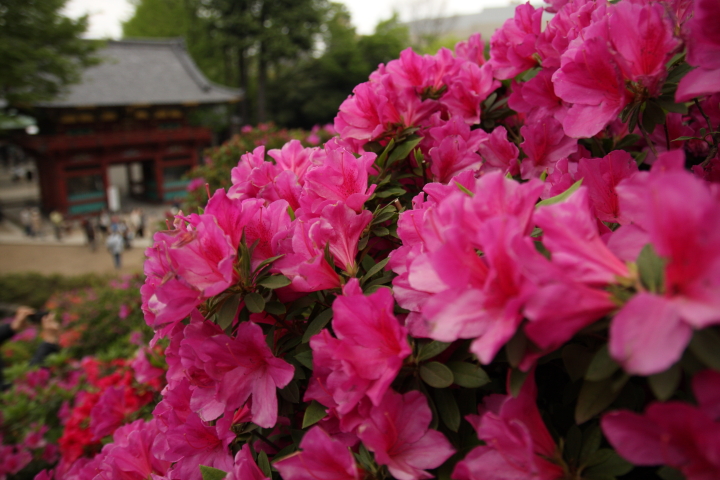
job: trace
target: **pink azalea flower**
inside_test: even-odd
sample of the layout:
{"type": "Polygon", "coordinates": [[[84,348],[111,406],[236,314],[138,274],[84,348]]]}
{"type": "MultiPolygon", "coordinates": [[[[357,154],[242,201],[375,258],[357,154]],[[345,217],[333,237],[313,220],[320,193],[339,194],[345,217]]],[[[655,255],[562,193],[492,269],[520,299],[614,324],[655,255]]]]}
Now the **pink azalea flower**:
{"type": "Polygon", "coordinates": [[[717,372],[705,371],[696,375],[693,379],[693,389],[700,402],[699,408],[679,401],[651,404],[642,415],[627,411],[618,411],[607,414],[601,420],[602,429],[608,440],[621,456],[636,465],[668,465],[681,471],[688,480],[712,480],[720,476],[720,434],[718,385],[720,385],[720,376],[717,372]]]}
{"type": "Polygon", "coordinates": [[[480,122],[480,104],[495,90],[500,86],[500,82],[494,79],[491,65],[485,65],[481,67],[471,62],[465,62],[461,67],[459,73],[453,76],[447,93],[440,98],[440,103],[447,107],[450,114],[454,117],[463,119],[467,124],[476,124],[480,122]]]}
{"type": "Polygon", "coordinates": [[[110,478],[125,480],[144,480],[154,475],[165,475],[171,463],[157,458],[151,452],[153,442],[158,433],[157,426],[157,419],[146,422],[142,420],[138,420],[120,428],[113,434],[113,443],[108,444],[103,450],[105,454],[105,459],[101,467],[103,474],[110,478]]]}
{"type": "Polygon", "coordinates": [[[252,458],[252,454],[250,449],[250,445],[246,443],[239,452],[235,455],[234,465],[233,469],[228,474],[225,480],[267,480],[267,478],[252,458]]]}
{"type": "Polygon", "coordinates": [[[600,159],[580,159],[576,178],[583,178],[583,185],[587,187],[589,200],[596,217],[602,221],[624,224],[628,221],[621,215],[617,195],[615,188],[620,181],[631,176],[638,171],[637,165],[633,158],[626,152],[621,150],[616,150],[600,159]]]}
{"type": "MultiPolygon", "coordinates": [[[[290,364],[274,356],[267,345],[260,326],[250,323],[240,323],[235,338],[229,337],[220,331],[209,336],[201,335],[186,336],[182,343],[197,355],[198,366],[210,377],[217,380],[217,399],[227,405],[227,409],[235,409],[241,407],[252,395],[252,421],[263,428],[268,428],[275,425],[277,417],[277,399],[276,388],[283,388],[292,380],[294,369],[290,364]]],[[[192,323],[186,329],[193,327],[192,323]]]]}
{"type": "Polygon", "coordinates": [[[184,424],[175,429],[171,435],[166,435],[170,451],[180,459],[170,470],[169,478],[181,480],[202,480],[199,465],[204,465],[226,471],[231,471],[233,464],[232,458],[228,450],[228,445],[236,435],[228,429],[226,432],[220,432],[215,427],[207,425],[195,414],[190,414],[184,424]]]}
{"type": "Polygon", "coordinates": [[[371,140],[382,134],[386,128],[386,120],[388,116],[388,98],[384,88],[380,83],[374,82],[359,83],[353,90],[353,94],[340,105],[338,114],[335,119],[334,127],[341,136],[363,140],[371,140]]]}
{"type": "Polygon", "coordinates": [[[309,292],[340,287],[340,278],[332,266],[325,261],[324,254],[325,245],[329,243],[333,234],[328,222],[318,219],[304,219],[300,218],[293,222],[289,228],[286,237],[279,242],[278,253],[285,255],[274,263],[274,267],[293,282],[290,288],[298,292],[309,292]]]}
{"type": "Polygon", "coordinates": [[[693,16],[686,25],[687,39],[687,60],[689,64],[698,68],[689,73],[681,80],[676,93],[676,102],[684,102],[690,100],[694,97],[699,97],[718,92],[720,81],[720,34],[718,30],[716,21],[720,13],[720,5],[715,0],[695,0],[694,5],[694,12],[693,16]]]}
{"type": "Polygon", "coordinates": [[[314,354],[313,362],[314,372],[304,400],[315,399],[329,407],[337,407],[338,414],[344,415],[351,411],[366,396],[377,406],[401,367],[404,359],[412,352],[406,340],[407,331],[393,315],[393,296],[387,289],[381,289],[368,296],[363,295],[357,279],[351,279],[343,289],[344,295],[336,298],[333,304],[333,315],[332,326],[337,338],[333,338],[326,329],[311,339],[310,344],[314,354]]]}
{"type": "Polygon", "coordinates": [[[555,163],[562,158],[567,157],[577,151],[577,141],[565,135],[560,127],[560,123],[552,117],[544,117],[522,127],[520,132],[524,139],[520,146],[528,157],[522,161],[520,168],[522,179],[528,179],[538,177],[544,172],[552,173],[555,163]]]}
{"type": "Polygon", "coordinates": [[[484,161],[482,168],[483,172],[499,170],[504,174],[517,175],[519,171],[518,159],[519,149],[513,142],[508,141],[507,136],[507,131],[504,127],[500,126],[494,129],[490,134],[485,137],[485,141],[479,145],[478,150],[484,161]]]}
{"type": "Polygon", "coordinates": [[[629,275],[626,265],[609,250],[600,237],[594,218],[590,211],[587,188],[581,187],[563,202],[540,207],[533,217],[539,227],[543,229],[543,243],[552,255],[552,263],[559,266],[575,281],[593,285],[603,285],[614,283],[617,276],[625,277],[629,275]]]}
{"type": "Polygon", "coordinates": [[[322,428],[315,426],[306,433],[300,443],[301,451],[290,455],[278,461],[274,465],[285,480],[360,480],[361,472],[355,462],[352,452],[339,441],[332,439],[322,428]]]}
{"type": "Polygon", "coordinates": [[[537,389],[531,372],[516,399],[509,395],[492,395],[485,397],[485,406],[480,416],[470,415],[466,418],[475,428],[479,437],[486,445],[477,447],[455,466],[452,476],[456,480],[505,480],[518,479],[559,480],[566,477],[561,466],[553,462],[560,454],[555,443],[543,422],[536,405],[537,389]]]}
{"type": "Polygon", "coordinates": [[[507,20],[493,35],[490,41],[490,62],[495,77],[502,80],[512,78],[526,70],[537,66],[538,62],[534,56],[536,52],[535,43],[541,32],[541,20],[543,8],[536,9],[528,3],[517,6],[514,17],[507,20]]]}
{"type": "Polygon", "coordinates": [[[301,201],[306,215],[312,214],[316,217],[325,205],[342,201],[358,213],[362,211],[363,205],[375,189],[374,185],[368,188],[368,168],[375,160],[375,153],[365,153],[358,158],[341,146],[331,141],[325,147],[327,157],[322,165],[310,168],[306,174],[305,187],[301,201]]]}
{"type": "Polygon", "coordinates": [[[469,61],[481,66],[485,63],[484,48],[484,43],[480,33],[473,34],[465,41],[458,42],[455,46],[455,57],[469,61]]]}
{"type": "Polygon", "coordinates": [[[587,39],[576,48],[570,48],[563,55],[561,68],[554,73],[552,78],[556,95],[571,105],[562,123],[565,134],[573,138],[592,137],[603,129],[616,118],[631,98],[625,88],[625,84],[621,71],[610,50],[606,39],[601,36],[594,36],[587,39]]]}
{"type": "Polygon", "coordinates": [[[358,427],[358,435],[365,446],[374,453],[376,462],[387,466],[391,475],[398,480],[413,480],[434,478],[426,470],[441,466],[455,451],[442,433],[428,428],[432,418],[432,413],[423,394],[417,391],[411,391],[403,395],[387,390],[381,402],[370,410],[367,420],[358,427]]]}
{"type": "Polygon", "coordinates": [[[308,169],[318,158],[323,156],[321,148],[304,148],[299,140],[291,140],[280,149],[272,149],[268,151],[268,155],[274,159],[277,166],[284,170],[292,171],[296,176],[299,182],[303,183],[305,174],[308,169]]]}
{"type": "Polygon", "coordinates": [[[363,210],[358,214],[342,202],[337,204],[325,206],[321,213],[321,218],[329,227],[329,249],[333,256],[336,264],[348,273],[357,271],[355,259],[358,252],[357,246],[360,236],[372,219],[372,213],[367,210],[363,210]]]}
{"type": "Polygon", "coordinates": [[[705,182],[684,171],[664,168],[671,153],[664,156],[654,164],[651,172],[638,174],[621,182],[616,188],[620,201],[620,211],[644,233],[645,243],[651,243],[654,249],[666,262],[664,273],[664,288],[658,292],[642,292],[632,298],[613,319],[610,331],[610,353],[630,373],[647,375],[664,371],[680,358],[694,330],[720,323],[720,297],[716,294],[720,285],[720,225],[715,220],[720,214],[720,203],[716,191],[705,182]]]}

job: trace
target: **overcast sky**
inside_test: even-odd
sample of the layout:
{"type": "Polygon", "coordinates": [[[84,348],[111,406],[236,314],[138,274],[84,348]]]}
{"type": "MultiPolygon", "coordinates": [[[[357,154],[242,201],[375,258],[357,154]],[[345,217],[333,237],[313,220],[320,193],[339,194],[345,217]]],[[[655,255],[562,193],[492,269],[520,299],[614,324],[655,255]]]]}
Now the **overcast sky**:
{"type": "MultiPolygon", "coordinates": [[[[404,21],[427,17],[469,13],[477,13],[485,7],[507,5],[510,0],[340,0],[347,5],[352,15],[353,23],[361,34],[371,34],[378,21],[389,18],[394,10],[398,11],[404,21]]],[[[69,0],[65,10],[66,16],[77,17],[86,13],[90,15],[90,25],[87,36],[91,38],[121,38],[121,28],[120,23],[131,16],[134,9],[128,0],[69,0]]]]}

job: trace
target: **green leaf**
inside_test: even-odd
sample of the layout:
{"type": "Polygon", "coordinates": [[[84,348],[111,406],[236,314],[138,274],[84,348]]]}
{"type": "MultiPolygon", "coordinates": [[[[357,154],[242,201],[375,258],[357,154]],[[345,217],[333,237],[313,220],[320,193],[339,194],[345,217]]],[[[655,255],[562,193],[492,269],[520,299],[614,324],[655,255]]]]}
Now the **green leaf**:
{"type": "Polygon", "coordinates": [[[262,280],[257,283],[262,286],[270,289],[274,289],[281,288],[287,286],[291,284],[291,280],[283,275],[273,275],[262,280]]]}
{"type": "Polygon", "coordinates": [[[583,464],[600,448],[602,440],[602,434],[599,426],[593,425],[585,430],[583,433],[582,445],[579,459],[581,464],[583,464]]]}
{"type": "Polygon", "coordinates": [[[357,457],[360,461],[363,466],[367,471],[371,471],[378,467],[375,463],[372,455],[361,442],[359,447],[357,457]]]}
{"type": "Polygon", "coordinates": [[[563,451],[563,457],[570,463],[575,463],[579,458],[582,446],[582,435],[581,431],[576,425],[572,425],[568,431],[565,439],[563,451]]]}
{"type": "Polygon", "coordinates": [[[619,365],[609,356],[608,344],[604,344],[594,355],[588,367],[585,377],[586,380],[595,381],[599,381],[608,378],[619,369],[619,365]]]}
{"type": "Polygon", "coordinates": [[[688,107],[683,103],[675,103],[674,98],[661,97],[656,99],[656,101],[660,107],[669,112],[675,113],[686,114],[688,113],[688,107]]]}
{"type": "MultiPolygon", "coordinates": [[[[393,187],[388,189],[384,189],[380,191],[375,193],[376,196],[380,198],[399,197],[407,193],[406,190],[400,187],[393,187]]],[[[378,223],[381,221],[375,221],[372,223],[378,223]]]]}
{"type": "Polygon", "coordinates": [[[621,388],[617,388],[612,378],[607,378],[600,381],[591,381],[585,380],[579,394],[575,411],[575,420],[578,425],[592,418],[606,408],[616,399],[620,392],[621,388]]]}
{"type": "Polygon", "coordinates": [[[365,275],[361,278],[361,283],[363,283],[369,279],[374,275],[382,270],[389,261],[389,257],[379,262],[369,269],[365,275]]]}
{"type": "Polygon", "coordinates": [[[266,452],[261,450],[258,454],[257,462],[259,467],[267,479],[268,478],[272,478],[272,472],[270,463],[266,452]]]}
{"type": "Polygon", "coordinates": [[[438,388],[446,388],[453,384],[454,377],[452,371],[446,366],[438,362],[429,362],[429,363],[422,365],[419,370],[420,376],[424,382],[433,387],[438,388]]]}
{"type": "Polygon", "coordinates": [[[448,348],[452,343],[448,343],[436,341],[431,341],[420,348],[418,353],[417,360],[419,362],[425,361],[438,355],[448,348]]]}
{"type": "Polygon", "coordinates": [[[304,415],[302,426],[303,429],[313,425],[327,416],[326,408],[321,404],[314,399],[307,408],[304,415]]]}
{"type": "Polygon", "coordinates": [[[583,477],[588,478],[598,478],[594,475],[608,475],[613,477],[627,474],[629,472],[634,468],[633,464],[625,460],[612,450],[611,453],[605,461],[588,468],[583,473],[583,477]]]}
{"type": "Polygon", "coordinates": [[[665,371],[657,374],[651,375],[648,379],[649,384],[653,392],[658,400],[665,401],[669,399],[673,395],[680,383],[681,379],[681,370],[680,365],[677,363],[665,371]]]}
{"type": "Polygon", "coordinates": [[[715,370],[720,370],[720,337],[715,330],[708,328],[707,329],[696,331],[690,343],[690,349],[695,356],[703,363],[707,366],[715,370]]]}
{"type": "Polygon", "coordinates": [[[615,149],[623,149],[631,147],[637,144],[637,143],[641,138],[641,136],[636,134],[629,134],[624,137],[615,145],[615,149]]]}
{"type": "Polygon", "coordinates": [[[645,105],[642,116],[642,123],[643,127],[648,134],[652,134],[657,125],[661,125],[665,123],[665,113],[661,107],[653,100],[648,100],[645,105]]]}
{"type": "Polygon", "coordinates": [[[281,315],[286,313],[286,308],[284,304],[277,301],[273,301],[265,304],[265,311],[273,315],[281,315]]]}
{"type": "Polygon", "coordinates": [[[582,345],[574,344],[568,344],[563,349],[561,354],[565,368],[570,378],[573,382],[584,377],[586,373],[593,356],[592,352],[582,345]]]}
{"type": "Polygon", "coordinates": [[[527,338],[522,330],[518,329],[511,339],[506,343],[505,348],[506,354],[508,361],[512,367],[517,368],[526,352],[527,344],[527,338]]]}
{"type": "Polygon", "coordinates": [[[456,385],[467,388],[478,388],[489,383],[490,379],[486,372],[477,365],[471,363],[454,361],[456,362],[449,362],[447,366],[449,367],[453,374],[454,382],[456,385]]]}
{"type": "Polygon", "coordinates": [[[303,343],[307,343],[313,336],[317,334],[329,323],[332,318],[333,314],[332,308],[328,308],[322,312],[317,315],[310,323],[307,328],[307,329],[302,338],[303,343]]]}
{"type": "Polygon", "coordinates": [[[391,139],[382,152],[376,159],[375,163],[381,170],[384,166],[390,151],[394,148],[395,144],[395,140],[391,139]]]}
{"type": "Polygon", "coordinates": [[[663,293],[664,289],[664,281],[666,261],[656,253],[651,244],[647,243],[642,249],[637,259],[637,264],[640,278],[644,286],[650,291],[654,293],[663,293]]]}
{"type": "Polygon", "coordinates": [[[523,385],[528,376],[528,372],[523,372],[517,369],[513,368],[510,373],[509,388],[510,386],[510,394],[514,397],[518,396],[523,385]]]}
{"type": "Polygon", "coordinates": [[[423,137],[416,135],[412,135],[411,137],[396,146],[396,147],[389,156],[387,162],[386,167],[390,167],[394,163],[407,157],[414,148],[419,144],[423,137]]]}
{"type": "Polygon", "coordinates": [[[300,394],[297,382],[292,381],[285,387],[279,390],[281,396],[286,400],[292,403],[300,403],[300,394]]]}
{"type": "Polygon", "coordinates": [[[222,306],[218,314],[217,319],[218,319],[217,324],[224,330],[230,326],[238,311],[239,305],[241,301],[241,295],[233,295],[226,300],[222,306]]]}
{"type": "Polygon", "coordinates": [[[279,255],[267,259],[261,262],[258,266],[255,271],[258,271],[262,269],[262,268],[283,257],[285,255],[279,255]]]}
{"type": "Polygon", "coordinates": [[[294,357],[299,363],[311,370],[313,369],[313,363],[312,350],[307,350],[309,351],[304,351],[297,354],[294,357]]]}
{"type": "Polygon", "coordinates": [[[471,197],[474,197],[474,193],[469,190],[464,186],[458,182],[456,180],[455,182],[454,182],[456,186],[457,186],[459,190],[471,197]]]}
{"type": "Polygon", "coordinates": [[[203,465],[199,466],[203,480],[220,480],[224,479],[227,475],[226,471],[203,465]]]}
{"type": "Polygon", "coordinates": [[[396,215],[396,211],[394,208],[390,210],[387,210],[383,209],[378,215],[373,218],[372,223],[373,224],[377,224],[382,223],[392,218],[396,215]]]}
{"type": "Polygon", "coordinates": [[[590,467],[596,465],[602,464],[608,460],[613,456],[614,452],[612,449],[606,449],[599,449],[595,451],[590,455],[582,465],[586,467],[590,467]]]}
{"type": "Polygon", "coordinates": [[[459,428],[461,420],[461,414],[455,397],[449,389],[436,389],[434,391],[437,409],[441,419],[448,429],[454,432],[457,432],[459,428]]]}
{"type": "Polygon", "coordinates": [[[580,187],[582,183],[582,178],[572,185],[564,192],[560,194],[550,198],[541,201],[536,204],[536,208],[539,207],[559,203],[564,201],[568,198],[580,187]]]}
{"type": "Polygon", "coordinates": [[[663,480],[685,480],[684,475],[679,471],[673,468],[666,466],[664,466],[657,470],[657,475],[663,480]]]}
{"type": "Polygon", "coordinates": [[[390,233],[389,229],[385,227],[376,227],[371,230],[372,234],[378,237],[383,237],[389,235],[390,233]]]}
{"type": "Polygon", "coordinates": [[[371,281],[364,286],[364,293],[369,294],[369,289],[374,286],[378,285],[382,285],[388,283],[394,278],[396,274],[391,271],[385,271],[383,275],[371,281]]]}
{"type": "Polygon", "coordinates": [[[255,292],[252,292],[245,295],[244,300],[246,306],[251,313],[261,313],[264,309],[265,305],[265,301],[263,297],[259,294],[255,292]]]}
{"type": "Polygon", "coordinates": [[[700,137],[688,136],[681,136],[671,140],[671,142],[680,141],[685,141],[690,140],[697,139],[700,137]]]}

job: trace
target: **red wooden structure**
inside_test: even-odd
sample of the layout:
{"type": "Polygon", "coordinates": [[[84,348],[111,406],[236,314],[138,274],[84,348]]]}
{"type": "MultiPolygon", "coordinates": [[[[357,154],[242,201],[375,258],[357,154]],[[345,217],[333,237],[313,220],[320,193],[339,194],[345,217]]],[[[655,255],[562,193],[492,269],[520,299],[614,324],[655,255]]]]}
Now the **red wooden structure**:
{"type": "Polygon", "coordinates": [[[127,193],[133,197],[158,202],[175,202],[186,194],[184,173],[197,164],[201,150],[211,143],[211,132],[206,128],[188,125],[188,113],[198,105],[217,104],[239,101],[243,91],[220,86],[209,82],[192,62],[181,41],[130,41],[110,42],[102,52],[103,62],[85,71],[81,83],[72,87],[66,97],[34,107],[39,121],[41,135],[23,137],[20,142],[36,159],[40,182],[43,210],[57,210],[72,216],[97,212],[108,207],[108,188],[111,184],[110,168],[124,164],[127,193]]]}

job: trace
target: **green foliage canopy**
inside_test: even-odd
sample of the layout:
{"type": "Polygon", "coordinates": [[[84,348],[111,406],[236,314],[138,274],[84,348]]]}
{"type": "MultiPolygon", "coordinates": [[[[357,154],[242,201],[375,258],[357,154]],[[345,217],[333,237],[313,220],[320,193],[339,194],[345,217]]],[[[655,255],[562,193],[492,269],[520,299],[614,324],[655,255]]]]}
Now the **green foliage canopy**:
{"type": "Polygon", "coordinates": [[[75,20],[65,17],[60,13],[67,0],[0,0],[0,93],[0,97],[4,97],[10,104],[27,104],[49,100],[59,95],[67,85],[79,81],[82,69],[98,61],[91,55],[97,47],[97,43],[79,38],[87,30],[87,16],[75,20]]]}

